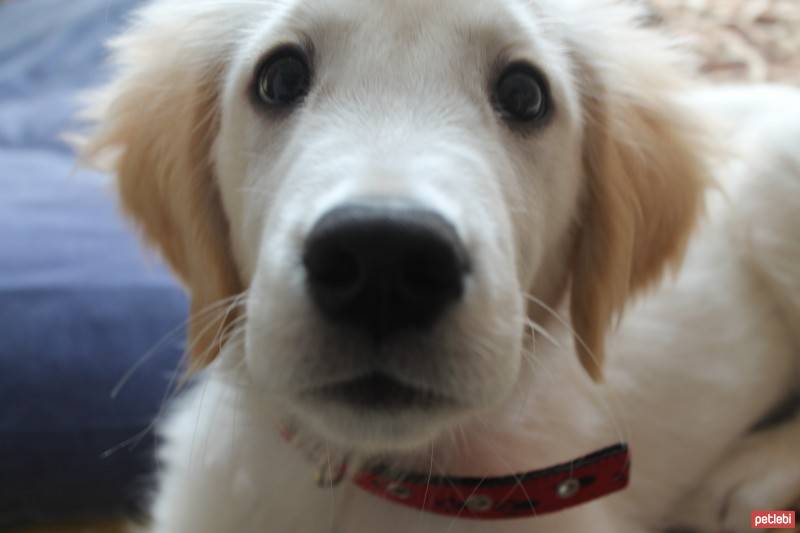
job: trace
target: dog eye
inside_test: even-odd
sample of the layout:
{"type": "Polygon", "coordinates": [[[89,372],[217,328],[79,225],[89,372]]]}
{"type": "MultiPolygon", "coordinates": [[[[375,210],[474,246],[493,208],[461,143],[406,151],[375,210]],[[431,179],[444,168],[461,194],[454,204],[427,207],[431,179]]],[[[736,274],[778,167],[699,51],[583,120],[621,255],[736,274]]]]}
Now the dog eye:
{"type": "Polygon", "coordinates": [[[518,122],[534,122],[545,118],[548,113],[550,105],[547,85],[543,75],[532,66],[525,64],[516,64],[507,68],[500,77],[495,87],[495,100],[497,108],[505,118],[518,122]]]}
{"type": "Polygon", "coordinates": [[[309,89],[311,76],[308,64],[301,51],[291,48],[284,48],[272,53],[264,62],[258,71],[256,88],[258,97],[262,102],[274,106],[288,106],[294,104],[305,96],[309,89]]]}

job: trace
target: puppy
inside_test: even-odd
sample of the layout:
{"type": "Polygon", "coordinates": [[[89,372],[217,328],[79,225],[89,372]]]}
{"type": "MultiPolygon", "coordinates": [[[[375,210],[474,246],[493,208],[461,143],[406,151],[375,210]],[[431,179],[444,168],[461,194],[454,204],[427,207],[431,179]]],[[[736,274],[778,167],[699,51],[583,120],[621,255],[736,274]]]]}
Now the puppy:
{"type": "MultiPolygon", "coordinates": [[[[178,401],[163,426],[162,467],[152,505],[150,533],[343,532],[637,532],[679,526],[711,531],[748,531],[750,510],[787,506],[800,488],[797,418],[756,434],[750,430],[797,389],[800,312],[800,156],[800,96],[792,89],[768,88],[689,92],[668,39],[640,26],[637,11],[624,1],[538,0],[356,2],[352,0],[156,0],[146,4],[112,47],[118,75],[90,98],[88,117],[96,125],[83,153],[117,176],[122,206],[184,282],[192,297],[189,333],[192,367],[202,371],[198,386],[178,401]],[[401,504],[403,473],[421,473],[428,481],[469,477],[482,480],[559,465],[617,442],[627,442],[633,455],[629,488],[553,514],[538,513],[532,497],[526,518],[481,522],[462,515],[499,511],[502,502],[468,499],[451,514],[401,504]],[[399,480],[384,487],[390,498],[364,490],[353,479],[380,462],[399,480]],[[668,270],[680,274],[659,285],[668,270]],[[715,135],[728,146],[717,153],[715,135]],[[709,216],[698,227],[707,199],[709,216]]],[[[583,487],[558,486],[558,496],[569,499],[583,487]]]]}

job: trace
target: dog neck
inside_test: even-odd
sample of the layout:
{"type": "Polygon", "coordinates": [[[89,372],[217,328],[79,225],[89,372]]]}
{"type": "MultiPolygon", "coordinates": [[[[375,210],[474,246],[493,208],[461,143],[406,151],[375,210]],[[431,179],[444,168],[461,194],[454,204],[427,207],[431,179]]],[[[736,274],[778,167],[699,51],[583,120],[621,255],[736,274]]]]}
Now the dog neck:
{"type": "MultiPolygon", "coordinates": [[[[321,487],[348,482],[387,500],[429,512],[478,519],[503,519],[544,514],[596,499],[624,488],[628,483],[629,451],[600,406],[606,403],[601,387],[592,383],[566,348],[556,345],[558,337],[543,339],[539,336],[530,338],[533,343],[547,342],[551,346],[536,348],[541,364],[524,368],[517,388],[506,402],[420,449],[404,453],[365,454],[343,449],[333,453],[329,444],[290,425],[282,428],[286,439],[305,454],[311,468],[318,468],[317,478],[321,487]]],[[[569,336],[561,335],[568,347],[569,336]]]]}

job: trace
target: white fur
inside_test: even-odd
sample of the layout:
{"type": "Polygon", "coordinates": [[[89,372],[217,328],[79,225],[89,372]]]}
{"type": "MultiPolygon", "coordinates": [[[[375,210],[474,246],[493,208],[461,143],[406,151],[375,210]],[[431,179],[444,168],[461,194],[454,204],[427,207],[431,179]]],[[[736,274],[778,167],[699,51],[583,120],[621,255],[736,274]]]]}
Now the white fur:
{"type": "Polygon", "coordinates": [[[606,383],[593,384],[577,362],[563,307],[558,318],[536,312],[549,334],[525,344],[526,292],[536,295],[555,282],[571,247],[570,233],[585,186],[580,154],[586,128],[577,55],[603,71],[601,76],[646,102],[648,95],[626,75],[640,75],[657,92],[659,61],[670,56],[658,44],[626,31],[631,12],[611,2],[539,0],[358,2],[354,0],[159,0],[147,6],[130,37],[118,44],[132,63],[149,61],[153,50],[136,55],[137,46],[164,40],[177,75],[208,63],[222,68],[219,103],[220,127],[214,143],[213,160],[239,275],[248,289],[244,327],[163,425],[162,467],[152,513],[151,533],[274,533],[539,532],[652,532],[676,523],[716,531],[747,531],[750,506],[781,508],[800,492],[799,419],[763,434],[748,435],[749,429],[798,387],[800,307],[800,92],[785,88],[727,88],[680,95],[686,105],[718,117],[730,151],[714,175],[723,190],[709,192],[709,215],[693,238],[681,273],[631,306],[607,341],[606,383]],[[386,370],[408,381],[459,398],[459,407],[386,416],[302,401],[302,388],[350,376],[359,363],[312,310],[297,257],[311,226],[332,206],[360,198],[402,199],[436,211],[453,224],[478,266],[463,299],[423,348],[399,350],[386,370]],[[624,439],[633,448],[633,483],[626,491],[554,516],[485,524],[414,512],[367,495],[346,482],[334,489],[319,489],[314,482],[314,466],[277,434],[277,422],[290,415],[334,454],[382,455],[417,468],[466,475],[499,475],[549,466],[624,439]],[[272,46],[301,36],[314,40],[316,91],[292,118],[271,122],[244,96],[256,62],[272,46]],[[520,136],[499,122],[484,94],[496,56],[529,58],[546,72],[558,107],[552,121],[534,134],[520,136]]]}

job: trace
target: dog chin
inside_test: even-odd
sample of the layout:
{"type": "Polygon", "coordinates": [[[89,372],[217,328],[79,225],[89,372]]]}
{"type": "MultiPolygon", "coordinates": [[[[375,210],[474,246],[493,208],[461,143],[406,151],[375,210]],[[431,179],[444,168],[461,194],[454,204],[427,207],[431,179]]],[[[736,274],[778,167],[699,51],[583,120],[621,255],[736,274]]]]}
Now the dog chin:
{"type": "Polygon", "coordinates": [[[368,455],[411,452],[424,448],[450,429],[455,427],[469,416],[469,410],[452,405],[430,405],[403,409],[355,407],[333,401],[321,402],[301,402],[294,403],[292,417],[305,430],[344,451],[368,455]]]}

